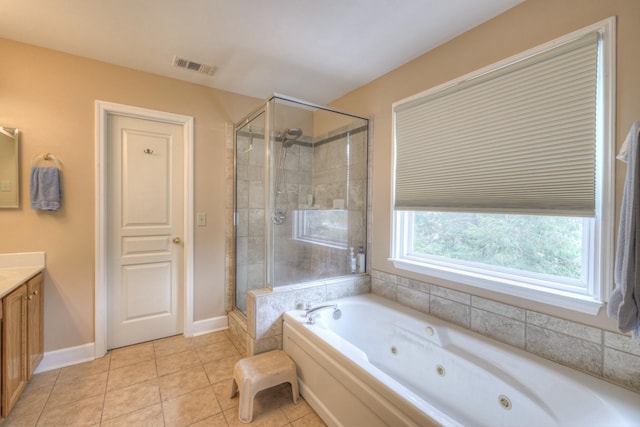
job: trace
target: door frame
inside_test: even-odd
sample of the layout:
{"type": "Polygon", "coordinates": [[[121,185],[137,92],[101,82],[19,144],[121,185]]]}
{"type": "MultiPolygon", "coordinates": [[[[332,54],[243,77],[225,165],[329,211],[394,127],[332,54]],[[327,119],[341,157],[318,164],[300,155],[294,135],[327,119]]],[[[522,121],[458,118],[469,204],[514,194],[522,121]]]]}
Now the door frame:
{"type": "Polygon", "coordinates": [[[194,329],[193,311],[194,247],[194,173],[194,117],[97,100],[95,104],[95,256],[94,329],[94,358],[103,357],[107,351],[107,220],[107,130],[108,115],[117,115],[181,125],[183,130],[184,162],[184,198],[183,202],[184,212],[183,290],[183,335],[192,337],[194,329]]]}

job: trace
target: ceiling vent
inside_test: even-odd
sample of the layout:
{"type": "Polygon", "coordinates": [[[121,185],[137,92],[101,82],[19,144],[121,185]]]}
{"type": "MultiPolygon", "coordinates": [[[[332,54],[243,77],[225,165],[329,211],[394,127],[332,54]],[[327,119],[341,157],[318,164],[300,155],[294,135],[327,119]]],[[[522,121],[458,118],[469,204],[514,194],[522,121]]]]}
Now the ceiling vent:
{"type": "Polygon", "coordinates": [[[203,64],[198,63],[190,60],[175,56],[173,62],[173,66],[190,70],[194,71],[211,76],[215,73],[217,68],[214,66],[203,64]]]}

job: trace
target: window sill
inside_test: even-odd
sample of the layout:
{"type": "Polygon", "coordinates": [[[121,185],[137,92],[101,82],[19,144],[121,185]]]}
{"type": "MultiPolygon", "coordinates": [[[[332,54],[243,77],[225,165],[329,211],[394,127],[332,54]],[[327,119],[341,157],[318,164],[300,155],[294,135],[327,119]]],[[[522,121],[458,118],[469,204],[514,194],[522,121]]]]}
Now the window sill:
{"type": "Polygon", "coordinates": [[[589,296],[583,296],[552,289],[544,289],[520,282],[506,280],[478,273],[465,272],[460,270],[403,259],[390,258],[396,268],[420,274],[426,276],[435,277],[475,287],[554,306],[591,315],[597,315],[604,303],[589,296]]]}

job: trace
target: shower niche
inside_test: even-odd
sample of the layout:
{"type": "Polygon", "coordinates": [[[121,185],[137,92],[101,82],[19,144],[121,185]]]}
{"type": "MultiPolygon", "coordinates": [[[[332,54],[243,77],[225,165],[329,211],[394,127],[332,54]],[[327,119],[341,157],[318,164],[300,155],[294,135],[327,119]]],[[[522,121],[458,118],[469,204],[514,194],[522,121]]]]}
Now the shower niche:
{"type": "MultiPolygon", "coordinates": [[[[235,126],[235,278],[235,306],[246,315],[247,291],[261,288],[285,286],[352,274],[351,247],[356,258],[361,246],[366,252],[368,119],[279,96],[274,96],[235,126]]],[[[364,271],[364,267],[356,263],[356,271],[364,271]]]]}

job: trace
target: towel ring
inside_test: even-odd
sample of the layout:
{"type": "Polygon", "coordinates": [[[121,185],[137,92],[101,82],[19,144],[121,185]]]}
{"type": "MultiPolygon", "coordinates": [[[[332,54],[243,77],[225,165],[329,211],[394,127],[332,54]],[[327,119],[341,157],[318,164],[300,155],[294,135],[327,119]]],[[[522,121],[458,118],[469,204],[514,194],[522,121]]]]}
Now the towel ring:
{"type": "Polygon", "coordinates": [[[54,162],[55,166],[59,169],[61,168],[61,164],[60,162],[53,154],[49,153],[44,153],[34,157],[32,160],[32,167],[36,166],[39,161],[41,160],[54,162]]]}

